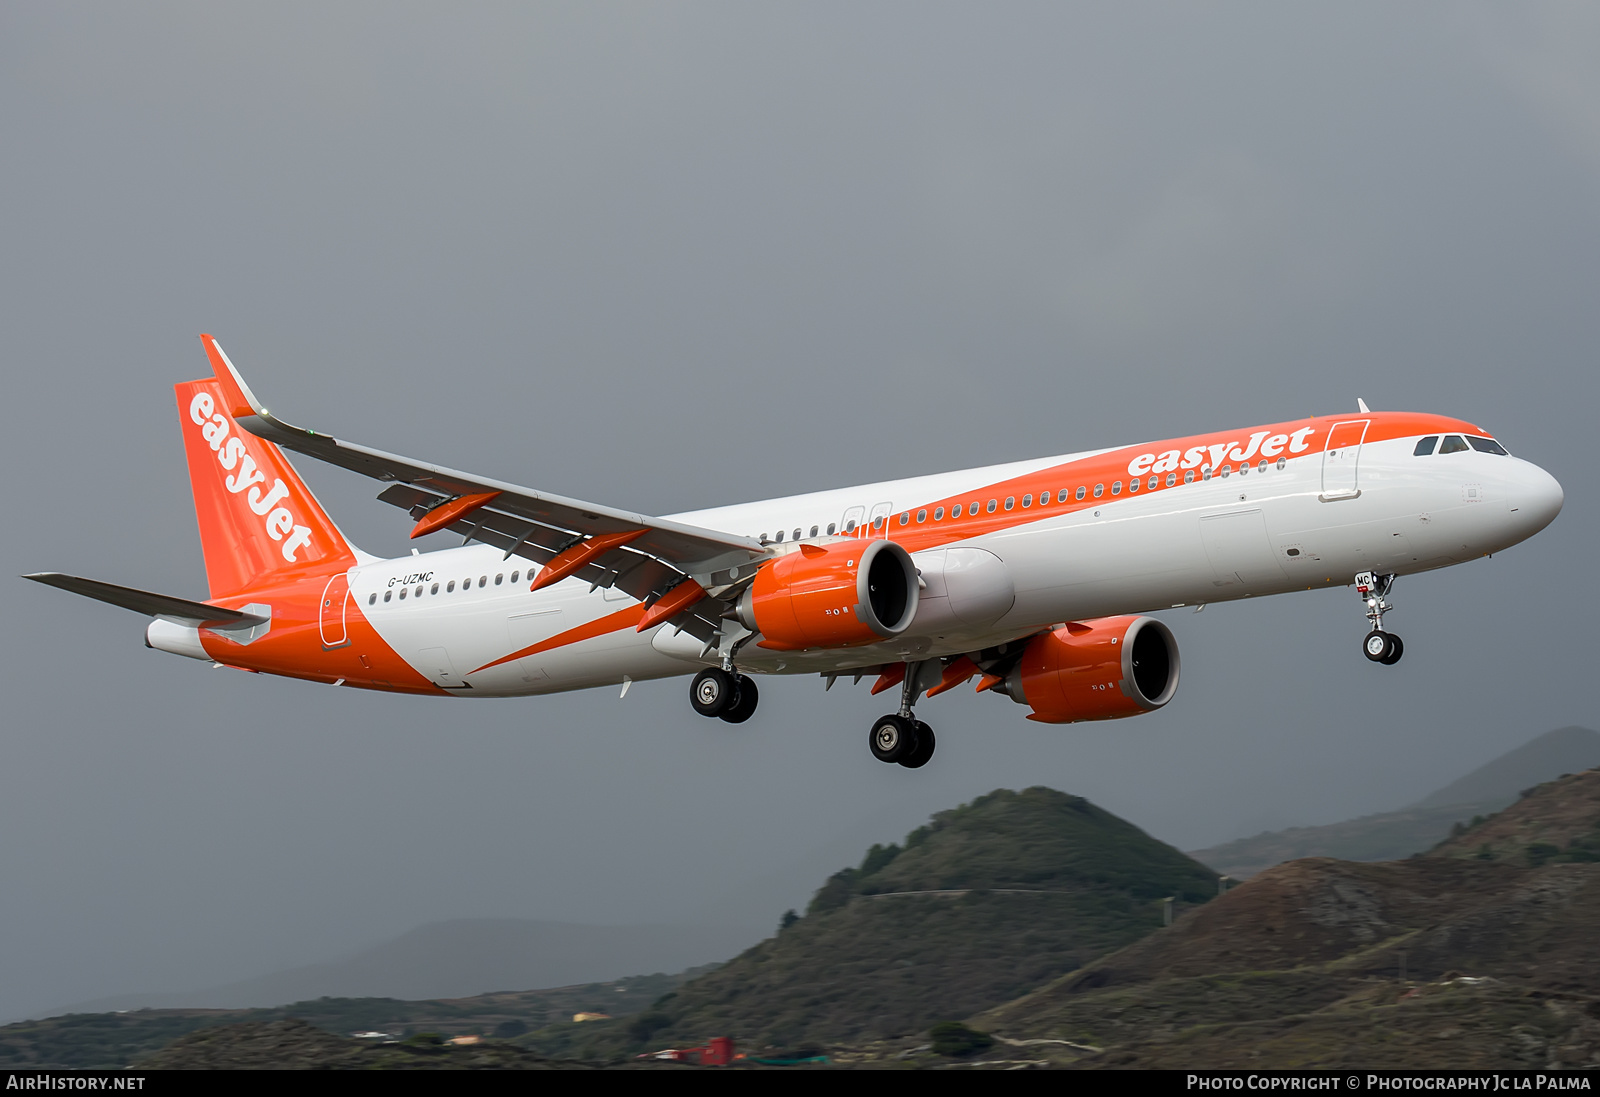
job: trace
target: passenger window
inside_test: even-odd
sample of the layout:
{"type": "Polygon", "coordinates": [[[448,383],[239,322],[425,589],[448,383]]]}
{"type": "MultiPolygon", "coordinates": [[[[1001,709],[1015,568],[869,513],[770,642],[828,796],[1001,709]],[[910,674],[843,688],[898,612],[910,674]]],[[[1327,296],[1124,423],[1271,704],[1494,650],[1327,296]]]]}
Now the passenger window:
{"type": "Polygon", "coordinates": [[[849,533],[853,532],[857,527],[857,522],[853,519],[846,522],[846,532],[849,533]]]}
{"type": "Polygon", "coordinates": [[[988,513],[992,513],[996,512],[998,504],[996,499],[989,499],[986,509],[988,513]]]}
{"type": "Polygon", "coordinates": [[[899,518],[899,523],[903,526],[910,524],[910,512],[902,512],[899,518]]]}
{"type": "Polygon", "coordinates": [[[941,506],[935,509],[934,514],[934,520],[939,521],[943,519],[945,514],[945,508],[941,506]]]}
{"type": "Polygon", "coordinates": [[[928,513],[926,509],[920,509],[917,513],[916,521],[919,524],[925,523],[927,519],[928,513]]]}
{"type": "Polygon", "coordinates": [[[454,592],[456,588],[456,581],[452,580],[446,584],[446,592],[454,592]]]}
{"type": "Polygon", "coordinates": [[[1167,474],[1166,485],[1170,487],[1175,485],[1177,481],[1177,477],[1176,472],[1167,474]]]}
{"type": "Polygon", "coordinates": [[[377,595],[375,591],[369,597],[369,605],[374,605],[377,599],[377,595]]]}
{"type": "Polygon", "coordinates": [[[1141,482],[1137,479],[1134,479],[1129,482],[1129,493],[1135,493],[1139,491],[1141,482]]]}
{"type": "Polygon", "coordinates": [[[1078,486],[1075,492],[1075,499],[1080,501],[1084,499],[1086,495],[1086,488],[1082,486],[1078,486]]]}
{"type": "Polygon", "coordinates": [[[1258,472],[1265,472],[1268,466],[1268,461],[1264,458],[1258,462],[1258,472]]]}
{"type": "Polygon", "coordinates": [[[1007,497],[1004,504],[1005,510],[1009,511],[1015,508],[1015,497],[1007,497]]]}
{"type": "Polygon", "coordinates": [[[439,591],[439,585],[436,581],[431,585],[429,593],[435,596],[439,591]]]}
{"type": "Polygon", "coordinates": [[[1442,446],[1439,451],[1440,455],[1445,454],[1467,451],[1468,447],[1466,443],[1460,436],[1455,435],[1445,436],[1442,446]]]}
{"type": "Polygon", "coordinates": [[[1251,470],[1248,462],[1242,462],[1239,470],[1240,476],[1248,475],[1251,470]]]}
{"type": "Polygon", "coordinates": [[[1277,462],[1276,467],[1280,471],[1286,468],[1287,459],[1283,457],[1280,457],[1277,462]]]}
{"type": "Polygon", "coordinates": [[[1153,475],[1148,479],[1147,488],[1153,490],[1159,486],[1159,476],[1153,475]]]}
{"type": "Polygon", "coordinates": [[[1205,480],[1211,479],[1211,465],[1200,465],[1200,479],[1205,480]]]}
{"type": "Polygon", "coordinates": [[[831,536],[836,533],[836,523],[829,523],[827,527],[827,534],[831,536]]]}
{"type": "Polygon", "coordinates": [[[885,523],[885,516],[879,515],[873,521],[873,529],[882,529],[885,523]]]}
{"type": "Polygon", "coordinates": [[[1414,456],[1425,456],[1432,455],[1438,443],[1439,436],[1428,436],[1422,438],[1418,441],[1414,450],[1414,456]]]}
{"type": "Polygon", "coordinates": [[[387,603],[391,600],[393,593],[392,591],[385,591],[383,600],[387,603]]]}
{"type": "Polygon", "coordinates": [[[1061,488],[1058,494],[1058,502],[1063,503],[1067,502],[1069,498],[1069,489],[1065,488],[1061,488]]]}
{"type": "Polygon", "coordinates": [[[422,597],[424,588],[422,584],[418,584],[415,591],[415,596],[418,598],[422,597]]]}
{"type": "Polygon", "coordinates": [[[514,584],[518,582],[520,573],[518,570],[514,570],[510,576],[510,582],[514,584]]]}
{"type": "Polygon", "coordinates": [[[814,525],[810,528],[810,536],[814,537],[818,536],[819,529],[818,526],[814,525]]]}
{"type": "Polygon", "coordinates": [[[1189,470],[1185,472],[1184,483],[1188,484],[1193,482],[1195,478],[1195,474],[1193,470],[1189,470]]]}
{"type": "Polygon", "coordinates": [[[503,577],[503,573],[497,573],[494,579],[495,585],[502,585],[504,576],[503,577]]]}
{"type": "Polygon", "coordinates": [[[952,506],[951,511],[951,517],[954,518],[962,517],[963,509],[962,505],[958,503],[952,506]]]}
{"type": "Polygon", "coordinates": [[[1467,436],[1468,441],[1474,449],[1479,452],[1500,455],[1509,455],[1505,449],[1496,441],[1490,438],[1475,436],[1467,436]]]}
{"type": "Polygon", "coordinates": [[[487,576],[480,576],[478,583],[479,588],[486,587],[487,583],[487,576]]]}
{"type": "Polygon", "coordinates": [[[1093,496],[1096,498],[1100,498],[1104,493],[1104,484],[1096,484],[1093,491],[1093,496]]]}
{"type": "Polygon", "coordinates": [[[401,588],[399,592],[399,597],[401,600],[405,600],[408,594],[409,588],[401,588]]]}
{"type": "Polygon", "coordinates": [[[1231,466],[1225,465],[1221,468],[1220,473],[1223,478],[1228,478],[1231,473],[1231,466]]]}
{"type": "Polygon", "coordinates": [[[1033,498],[1031,493],[1028,493],[1023,496],[1021,505],[1024,509],[1031,507],[1033,498]]]}
{"type": "Polygon", "coordinates": [[[1111,493],[1113,496],[1120,495],[1122,488],[1122,481],[1113,482],[1111,493]]]}
{"type": "Polygon", "coordinates": [[[779,530],[776,535],[775,541],[781,543],[785,540],[785,531],[779,530]]]}

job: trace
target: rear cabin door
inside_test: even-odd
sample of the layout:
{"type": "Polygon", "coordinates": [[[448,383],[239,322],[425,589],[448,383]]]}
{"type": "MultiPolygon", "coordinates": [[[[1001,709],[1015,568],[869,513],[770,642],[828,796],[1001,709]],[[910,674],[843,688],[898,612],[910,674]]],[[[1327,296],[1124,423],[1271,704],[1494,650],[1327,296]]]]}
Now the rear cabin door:
{"type": "Polygon", "coordinates": [[[1324,453],[1321,500],[1326,501],[1355,497],[1359,494],[1358,465],[1362,443],[1370,420],[1337,422],[1329,432],[1324,453]]]}
{"type": "Polygon", "coordinates": [[[347,646],[350,642],[347,628],[346,615],[349,596],[349,581],[347,572],[340,572],[329,579],[324,591],[319,613],[320,632],[322,644],[326,651],[347,646]]]}

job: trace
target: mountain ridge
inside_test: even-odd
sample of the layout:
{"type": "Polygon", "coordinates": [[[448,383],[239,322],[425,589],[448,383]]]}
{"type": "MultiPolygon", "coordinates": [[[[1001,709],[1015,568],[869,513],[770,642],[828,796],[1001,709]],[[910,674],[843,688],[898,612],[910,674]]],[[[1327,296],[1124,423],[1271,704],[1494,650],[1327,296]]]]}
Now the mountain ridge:
{"type": "Polygon", "coordinates": [[[1600,765],[1600,732],[1573,725],[1548,731],[1504,753],[1406,807],[1327,824],[1270,831],[1190,852],[1190,856],[1236,879],[1247,879],[1275,864],[1302,857],[1325,856],[1354,861],[1383,861],[1400,859],[1425,850],[1447,837],[1453,826],[1493,814],[1516,802],[1521,793],[1564,772],[1576,772],[1600,765]]]}

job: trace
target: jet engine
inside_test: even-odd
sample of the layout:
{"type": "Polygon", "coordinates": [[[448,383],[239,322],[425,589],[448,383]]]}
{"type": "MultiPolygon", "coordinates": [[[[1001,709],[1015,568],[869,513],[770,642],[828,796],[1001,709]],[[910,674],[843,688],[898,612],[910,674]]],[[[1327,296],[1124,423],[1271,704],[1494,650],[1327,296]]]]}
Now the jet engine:
{"type": "Polygon", "coordinates": [[[748,628],[762,634],[761,647],[778,650],[846,647],[871,643],[896,636],[909,627],[918,606],[918,574],[906,549],[888,540],[852,541],[823,545],[806,544],[762,567],[737,604],[738,619],[748,628]]]}
{"type": "Polygon", "coordinates": [[[1165,705],[1174,695],[1179,679],[1180,662],[1177,644],[1169,628],[1151,617],[1118,616],[1071,623],[1030,640],[1019,662],[1006,676],[1001,688],[1014,700],[1032,707],[1029,719],[1047,723],[1120,718],[1153,711],[1165,705]]]}

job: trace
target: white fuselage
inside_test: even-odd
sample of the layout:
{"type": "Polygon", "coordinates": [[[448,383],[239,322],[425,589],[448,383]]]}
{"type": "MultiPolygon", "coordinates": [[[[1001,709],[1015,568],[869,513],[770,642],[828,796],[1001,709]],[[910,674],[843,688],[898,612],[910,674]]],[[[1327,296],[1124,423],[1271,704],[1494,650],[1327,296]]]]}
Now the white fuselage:
{"type": "MultiPolygon", "coordinates": [[[[1415,573],[1477,558],[1517,543],[1547,525],[1561,505],[1560,487],[1541,468],[1516,458],[1474,451],[1414,457],[1414,437],[1371,442],[1359,448],[1359,492],[1329,492],[1324,454],[1317,451],[1164,490],[1112,496],[1071,511],[1017,510],[1009,526],[919,551],[907,540],[925,583],[916,619],[900,637],[867,646],[804,652],[744,647],[738,668],[755,673],[823,673],[961,653],[1027,636],[1055,623],[1347,584],[1357,572],[1415,573]]],[[[690,673],[716,661],[697,639],[666,626],[601,628],[604,619],[639,604],[626,595],[572,578],[530,593],[531,564],[488,547],[471,546],[360,564],[348,572],[353,601],[394,651],[436,684],[458,695],[482,697],[547,693],[690,673]],[[490,667],[508,654],[548,642],[546,649],[490,667]]],[[[931,502],[965,494],[987,505],[987,485],[1054,470],[1047,490],[1055,492],[1060,470],[1110,451],[1089,452],[748,503],[670,516],[696,526],[771,540],[828,542],[853,523],[872,536],[900,539],[931,528],[933,517],[911,518],[931,502]]]]}

